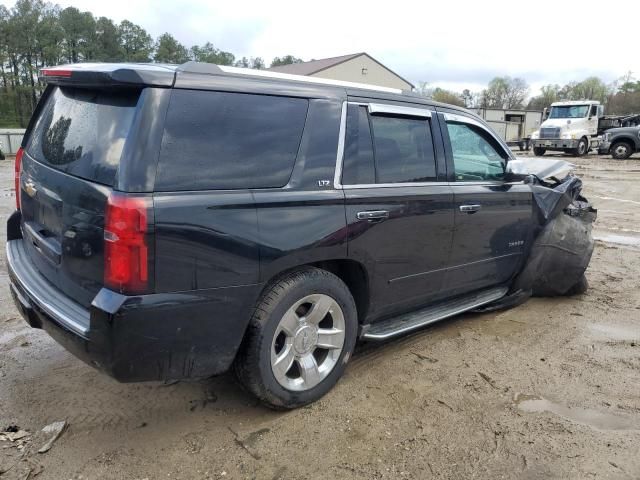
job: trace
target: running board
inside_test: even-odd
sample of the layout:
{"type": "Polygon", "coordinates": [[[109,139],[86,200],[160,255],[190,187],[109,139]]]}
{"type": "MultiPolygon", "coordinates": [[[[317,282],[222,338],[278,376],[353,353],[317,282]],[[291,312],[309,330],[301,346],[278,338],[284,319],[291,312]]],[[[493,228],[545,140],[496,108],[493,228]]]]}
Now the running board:
{"type": "Polygon", "coordinates": [[[501,287],[481,291],[462,297],[385,320],[368,326],[361,336],[364,340],[381,341],[415,330],[435,322],[464,312],[502,298],[508,291],[508,287],[501,287]]]}

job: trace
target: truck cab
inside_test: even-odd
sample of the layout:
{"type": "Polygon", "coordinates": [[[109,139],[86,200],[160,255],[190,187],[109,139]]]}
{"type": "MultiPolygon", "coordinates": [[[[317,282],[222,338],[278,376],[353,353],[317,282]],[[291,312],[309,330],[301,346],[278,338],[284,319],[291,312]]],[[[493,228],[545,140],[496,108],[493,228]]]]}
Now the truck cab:
{"type": "Polygon", "coordinates": [[[575,156],[582,156],[588,153],[591,148],[597,147],[599,143],[598,134],[598,120],[604,116],[604,107],[597,101],[583,100],[581,101],[570,101],[556,102],[551,105],[548,116],[541,125],[540,129],[532,134],[532,141],[535,155],[541,156],[547,151],[559,151],[571,154],[575,156]]]}

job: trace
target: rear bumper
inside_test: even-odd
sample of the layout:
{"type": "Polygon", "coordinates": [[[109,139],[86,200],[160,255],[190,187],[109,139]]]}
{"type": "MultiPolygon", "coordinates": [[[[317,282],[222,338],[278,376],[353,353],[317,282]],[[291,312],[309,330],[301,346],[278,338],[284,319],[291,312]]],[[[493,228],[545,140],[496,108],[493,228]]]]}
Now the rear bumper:
{"type": "Polygon", "coordinates": [[[558,150],[570,149],[577,148],[579,141],[578,139],[537,139],[533,141],[533,147],[543,148],[551,150],[557,149],[558,150]]]}
{"type": "Polygon", "coordinates": [[[123,382],[207,377],[224,372],[229,368],[241,343],[259,289],[258,285],[135,296],[124,296],[104,288],[97,294],[89,308],[80,305],[65,295],[38,273],[26,254],[23,239],[7,241],[7,266],[10,278],[10,289],[16,305],[30,326],[46,330],[55,340],[80,359],[123,382]]]}

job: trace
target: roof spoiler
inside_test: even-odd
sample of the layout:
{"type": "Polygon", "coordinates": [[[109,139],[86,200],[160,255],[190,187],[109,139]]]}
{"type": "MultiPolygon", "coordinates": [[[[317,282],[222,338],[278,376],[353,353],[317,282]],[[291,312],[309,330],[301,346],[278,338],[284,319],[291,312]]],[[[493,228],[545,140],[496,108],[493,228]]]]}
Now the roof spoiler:
{"type": "Polygon", "coordinates": [[[98,63],[87,63],[83,64],[72,64],[40,69],[39,78],[50,84],[86,87],[121,88],[137,88],[145,86],[164,87],[172,87],[175,81],[176,67],[171,65],[153,64],[120,64],[98,63]]]}

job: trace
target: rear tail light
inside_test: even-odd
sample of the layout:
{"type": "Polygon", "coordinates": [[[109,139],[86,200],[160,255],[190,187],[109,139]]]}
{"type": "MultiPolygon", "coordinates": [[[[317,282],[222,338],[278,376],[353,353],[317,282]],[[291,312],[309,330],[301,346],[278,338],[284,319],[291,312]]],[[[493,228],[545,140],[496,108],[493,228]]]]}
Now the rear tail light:
{"type": "Polygon", "coordinates": [[[19,211],[21,207],[21,201],[20,197],[21,193],[20,182],[21,169],[22,159],[24,152],[23,148],[19,148],[16,154],[14,168],[14,181],[16,200],[16,207],[19,211]]]}
{"type": "Polygon", "coordinates": [[[145,293],[149,291],[150,283],[149,227],[150,215],[152,215],[151,202],[150,197],[132,196],[116,193],[111,193],[106,207],[104,232],[105,258],[104,278],[105,286],[120,293],[133,294],[145,293]]]}

